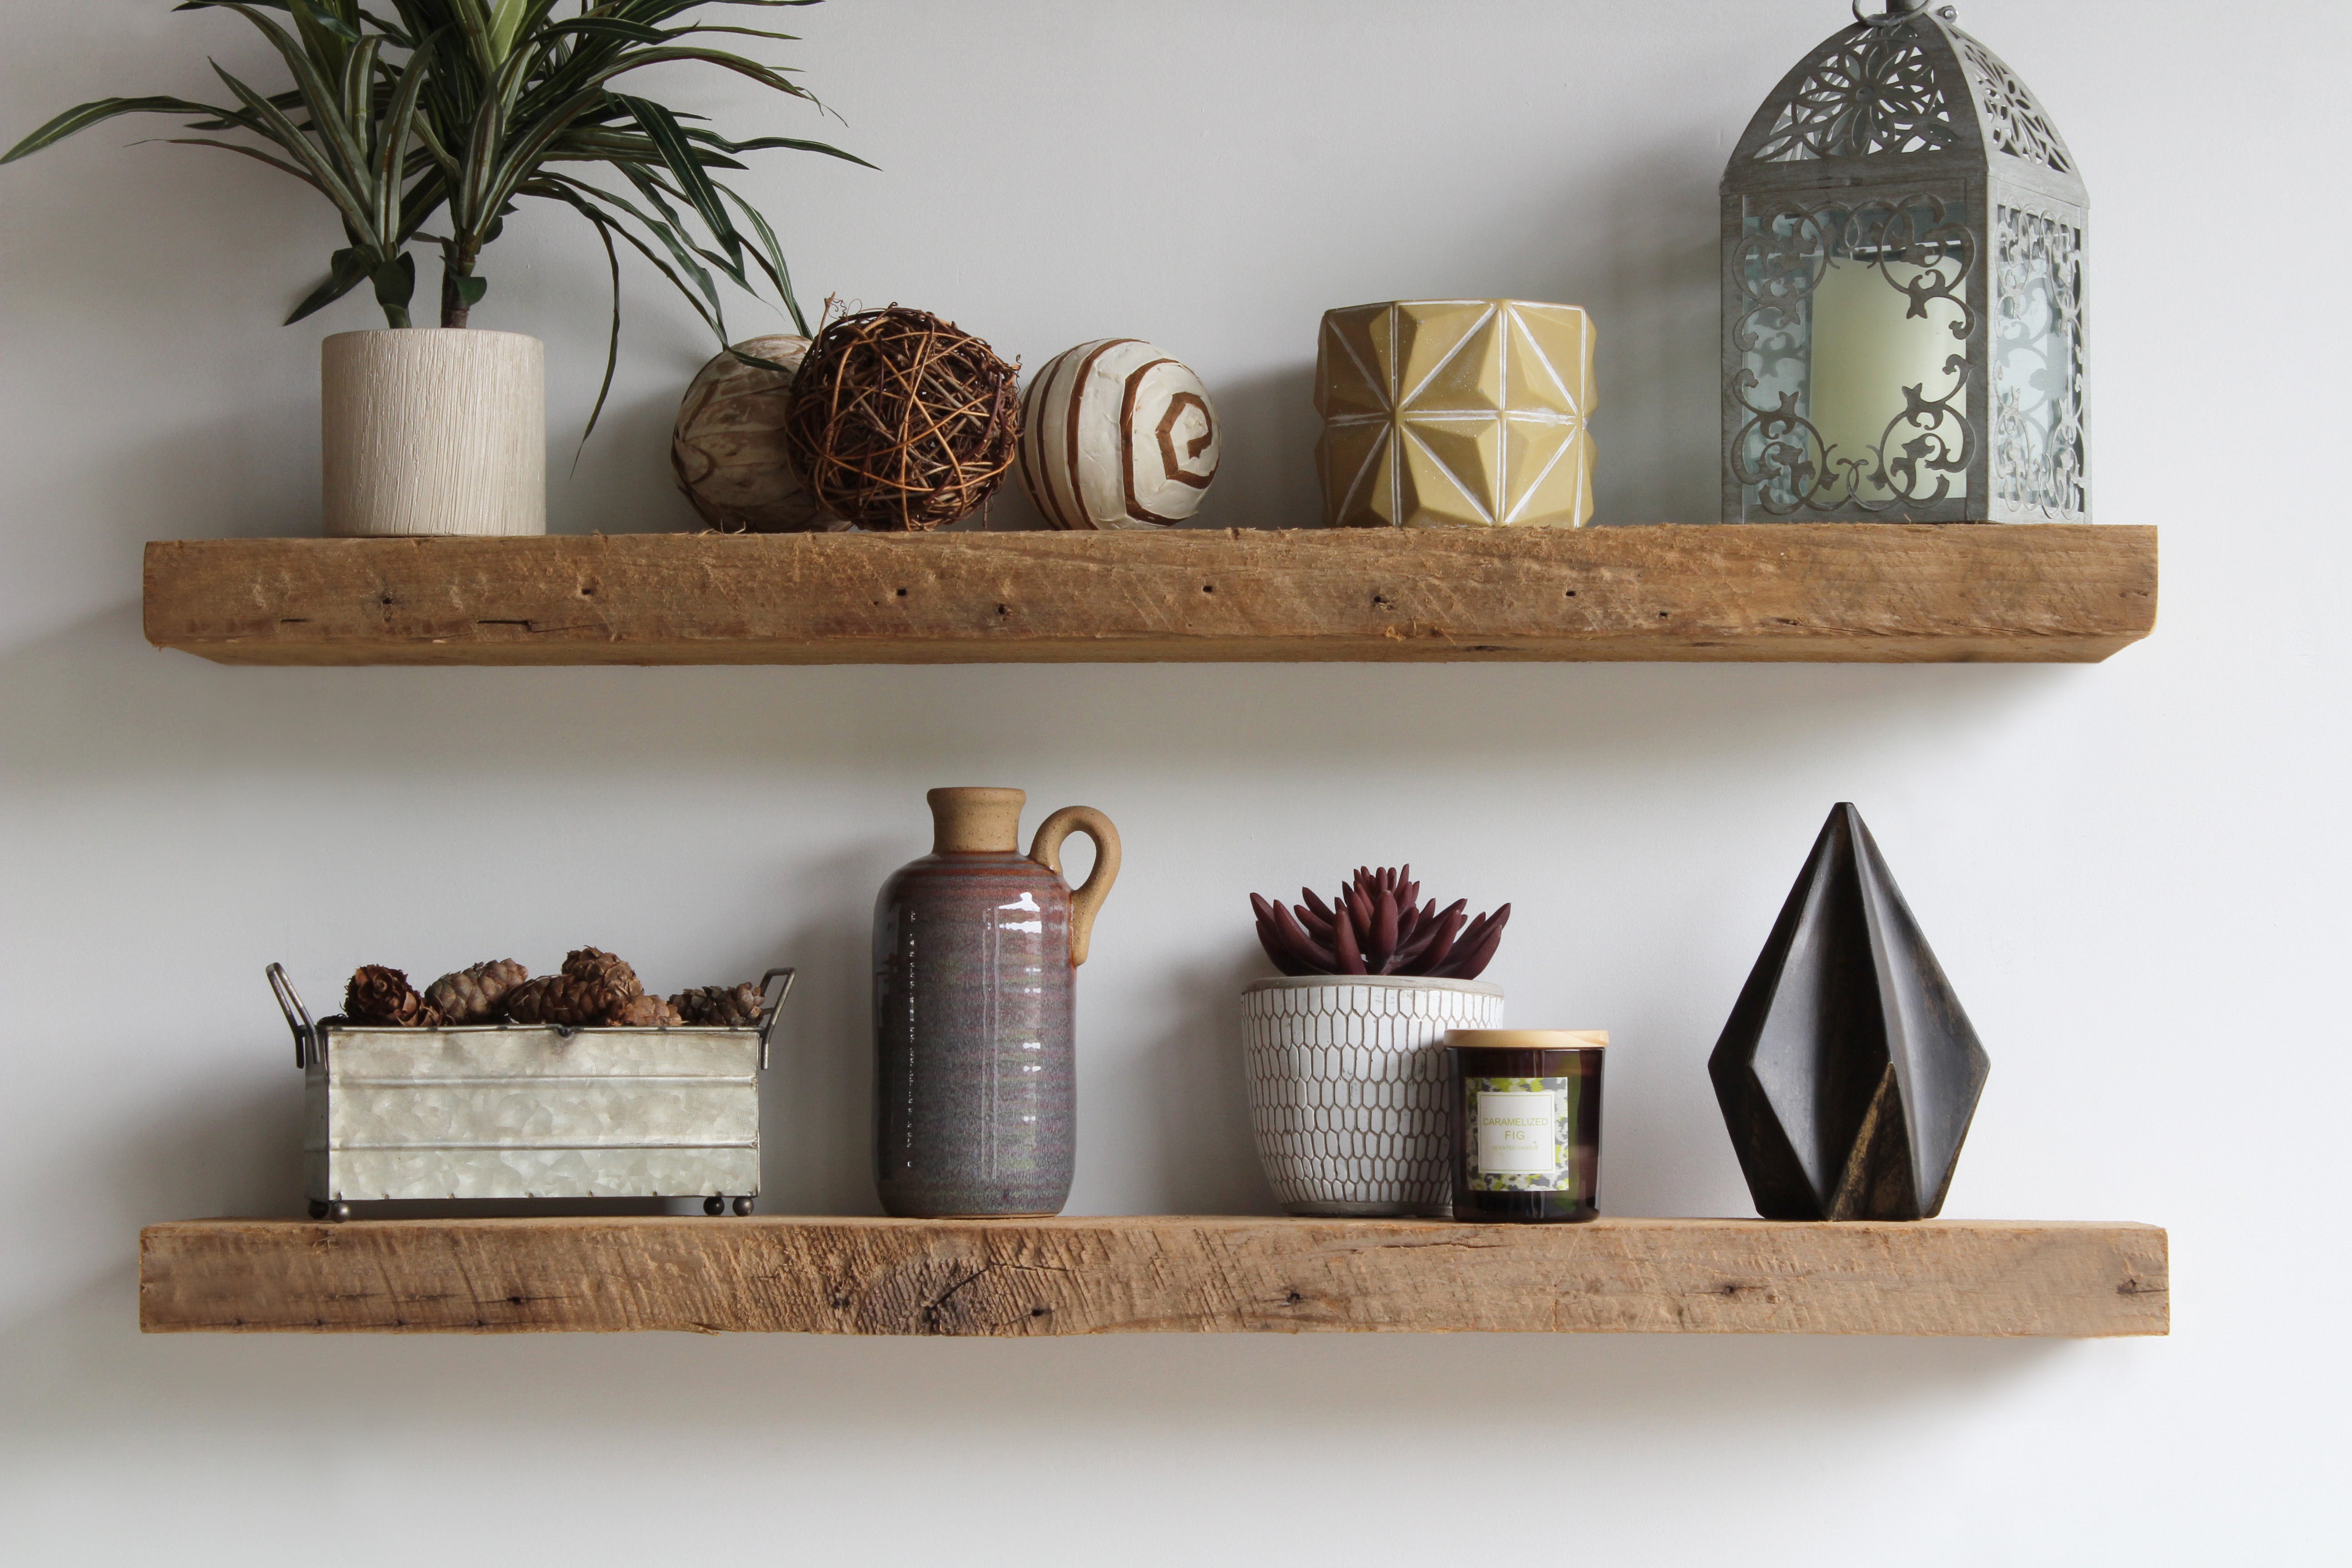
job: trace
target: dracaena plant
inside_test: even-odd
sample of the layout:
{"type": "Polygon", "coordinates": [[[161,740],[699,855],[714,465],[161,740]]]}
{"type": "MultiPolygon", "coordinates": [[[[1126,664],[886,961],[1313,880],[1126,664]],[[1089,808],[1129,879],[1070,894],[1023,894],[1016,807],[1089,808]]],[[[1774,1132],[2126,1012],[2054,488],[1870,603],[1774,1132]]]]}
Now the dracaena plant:
{"type": "Polygon", "coordinates": [[[730,141],[685,112],[622,90],[622,79],[648,66],[693,61],[735,72],[779,93],[815,101],[781,69],[705,41],[710,34],[792,42],[787,33],[698,20],[711,6],[774,8],[822,0],[390,0],[391,17],[362,9],[358,0],[188,0],[175,10],[233,9],[260,31],[280,56],[295,85],[267,94],[214,64],[234,104],[213,104],[170,97],[111,98],[83,104],[52,120],[0,158],[10,163],[89,127],[128,113],[194,117],[176,143],[219,148],[258,160],[307,184],[336,206],[347,241],[287,320],[292,323],[368,283],[392,327],[409,326],[417,279],[412,244],[437,245],[442,259],[439,322],[463,328],[488,287],[480,258],[522,198],[558,202],[582,216],[601,239],[613,279],[612,327],[600,412],[618,351],[621,244],[636,250],[679,290],[723,343],[728,335],[714,271],[751,293],[763,279],[805,335],[808,331],[775,230],[758,210],[714,176],[744,168],[737,154],[780,148],[865,162],[822,142],[782,136],[730,141]]]}

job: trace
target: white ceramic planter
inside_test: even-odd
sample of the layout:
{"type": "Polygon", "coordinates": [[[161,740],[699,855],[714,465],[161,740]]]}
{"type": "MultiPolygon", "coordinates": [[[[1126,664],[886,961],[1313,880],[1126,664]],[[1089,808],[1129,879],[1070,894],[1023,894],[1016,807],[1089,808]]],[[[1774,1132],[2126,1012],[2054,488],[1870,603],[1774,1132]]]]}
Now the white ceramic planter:
{"type": "Polygon", "coordinates": [[[402,329],[330,335],[322,343],[322,437],[325,532],[331,537],[545,534],[546,448],[543,344],[526,335],[475,330],[402,329]]]}
{"type": "Polygon", "coordinates": [[[1269,1182],[1287,1213],[1339,1216],[1446,1215],[1450,1211],[1452,1179],[1444,1039],[1449,1028],[1494,1028],[1501,1024],[1504,993],[1485,982],[1399,977],[1313,976],[1263,979],[1244,988],[1245,1065],[1254,1134],[1269,1182]]]}

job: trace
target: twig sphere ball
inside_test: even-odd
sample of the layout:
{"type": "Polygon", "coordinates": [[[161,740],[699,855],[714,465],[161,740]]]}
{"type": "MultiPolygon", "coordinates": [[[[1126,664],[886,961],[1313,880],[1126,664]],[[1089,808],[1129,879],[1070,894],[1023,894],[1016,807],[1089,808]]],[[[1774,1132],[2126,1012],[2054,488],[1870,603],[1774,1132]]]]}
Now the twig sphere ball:
{"type": "Polygon", "coordinates": [[[1080,344],[1052,360],[1034,378],[1024,399],[1020,461],[1024,483],[1044,516],[1056,527],[1074,530],[1147,529],[1181,523],[1197,512],[1221,458],[1221,429],[1204,387],[1193,371],[1151,344],[1135,340],[1108,340],[1080,344]]]}
{"type": "Polygon", "coordinates": [[[793,382],[782,434],[796,471],[819,507],[867,530],[919,531],[945,527],[977,510],[1003,481],[1016,457],[1019,434],[1018,366],[999,359],[985,342],[928,312],[896,306],[843,316],[820,331],[793,382]]]}
{"type": "Polygon", "coordinates": [[[683,398],[673,437],[672,465],[679,488],[707,523],[723,531],[790,532],[835,529],[847,525],[824,516],[791,466],[782,434],[793,380],[811,344],[795,334],[752,338],[711,359],[697,374],[683,398]],[[786,367],[782,372],[746,363],[742,354],[786,367]]]}

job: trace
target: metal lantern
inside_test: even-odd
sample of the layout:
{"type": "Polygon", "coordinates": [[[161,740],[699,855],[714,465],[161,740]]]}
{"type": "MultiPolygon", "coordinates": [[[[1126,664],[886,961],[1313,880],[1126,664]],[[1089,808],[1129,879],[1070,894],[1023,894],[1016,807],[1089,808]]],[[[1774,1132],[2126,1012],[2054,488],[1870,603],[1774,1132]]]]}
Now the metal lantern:
{"type": "Polygon", "coordinates": [[[1854,0],[1856,24],[1829,39],[1783,79],[1743,135],[1723,181],[1725,438],[1724,520],[1968,522],[2084,521],[2088,516],[2083,285],[2087,197],[2071,153],[2030,89],[1992,52],[1957,26],[1955,9],[1904,0],[1874,16],[1854,0]]]}

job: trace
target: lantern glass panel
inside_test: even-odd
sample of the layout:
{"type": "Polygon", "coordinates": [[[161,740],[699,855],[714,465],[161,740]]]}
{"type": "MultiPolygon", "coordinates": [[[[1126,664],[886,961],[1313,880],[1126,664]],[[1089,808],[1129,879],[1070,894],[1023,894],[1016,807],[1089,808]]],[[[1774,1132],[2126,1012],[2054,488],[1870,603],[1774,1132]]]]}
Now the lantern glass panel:
{"type": "Polygon", "coordinates": [[[2082,293],[2082,235],[2079,226],[2045,214],[2003,205],[1998,214],[1999,262],[1995,437],[2000,448],[1995,472],[2005,503],[2056,515],[2086,510],[2082,293]]]}
{"type": "Polygon", "coordinates": [[[1967,497],[1973,448],[1969,347],[1978,327],[1969,301],[1976,261],[1969,204],[1958,194],[1880,200],[1751,202],[1736,273],[1745,311],[1733,329],[1751,385],[1740,395],[1746,424],[1735,439],[1733,457],[1747,516],[1852,506],[1869,510],[1967,497]]]}

